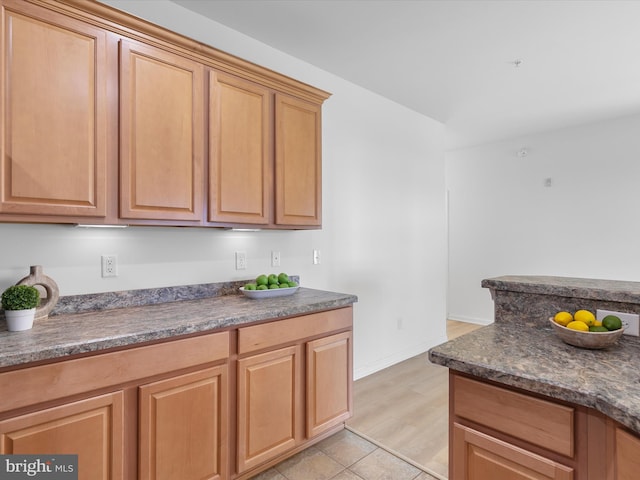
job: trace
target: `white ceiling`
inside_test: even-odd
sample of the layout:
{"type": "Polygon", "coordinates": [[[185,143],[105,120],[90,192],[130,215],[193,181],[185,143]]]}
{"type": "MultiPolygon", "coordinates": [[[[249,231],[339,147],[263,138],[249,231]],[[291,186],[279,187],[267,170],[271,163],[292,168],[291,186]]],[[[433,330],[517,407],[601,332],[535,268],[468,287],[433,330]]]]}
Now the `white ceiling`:
{"type": "Polygon", "coordinates": [[[278,49],[446,124],[451,148],[632,114],[640,112],[640,1],[636,0],[334,0],[172,0],[178,4],[278,49]]]}

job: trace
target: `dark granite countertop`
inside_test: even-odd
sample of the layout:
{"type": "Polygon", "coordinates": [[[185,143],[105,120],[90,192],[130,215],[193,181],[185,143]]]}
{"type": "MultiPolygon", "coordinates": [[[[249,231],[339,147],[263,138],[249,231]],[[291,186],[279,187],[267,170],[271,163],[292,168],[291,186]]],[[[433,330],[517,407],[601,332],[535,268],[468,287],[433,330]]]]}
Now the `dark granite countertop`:
{"type": "Polygon", "coordinates": [[[493,290],[503,290],[515,292],[529,293],[585,299],[596,299],[600,301],[631,303],[640,303],[640,282],[551,276],[501,276],[482,280],[481,286],[493,290]]]}
{"type": "Polygon", "coordinates": [[[640,434],[640,338],[624,335],[616,345],[602,350],[588,350],[567,345],[554,335],[549,325],[530,322],[497,322],[433,348],[429,352],[430,361],[454,370],[572,403],[592,408],[599,411],[640,434]]]}
{"type": "MultiPolygon", "coordinates": [[[[258,321],[281,318],[348,306],[357,301],[357,296],[305,288],[301,288],[291,296],[254,300],[237,293],[119,308],[112,308],[76,313],[62,313],[36,322],[31,330],[20,332],[7,332],[4,322],[0,320],[0,368],[15,366],[27,363],[58,358],[117,347],[128,346],[150,341],[247,324],[258,321]]],[[[126,292],[117,300],[131,303],[132,294],[126,292]]],[[[158,298],[160,291],[167,299],[167,289],[152,292],[158,298]]],[[[175,296],[176,291],[183,296],[185,288],[168,292],[175,296]]],[[[193,290],[204,292],[202,285],[195,289],[186,289],[189,293],[193,290]]],[[[97,302],[95,294],[92,301],[97,302]]]]}

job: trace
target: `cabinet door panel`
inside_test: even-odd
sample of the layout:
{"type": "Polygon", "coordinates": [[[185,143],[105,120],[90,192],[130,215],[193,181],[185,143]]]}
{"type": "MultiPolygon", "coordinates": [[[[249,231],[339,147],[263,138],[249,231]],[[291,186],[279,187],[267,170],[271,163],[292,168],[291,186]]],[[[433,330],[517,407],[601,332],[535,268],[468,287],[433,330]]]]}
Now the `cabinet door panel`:
{"type": "Polygon", "coordinates": [[[78,471],[80,480],[117,480],[123,478],[124,420],[122,391],[75,402],[2,421],[0,421],[0,454],[78,454],[78,471]]]}
{"type": "Polygon", "coordinates": [[[173,480],[178,478],[183,480],[218,479],[226,478],[227,464],[227,419],[228,415],[227,394],[227,366],[223,365],[198,372],[184,375],[140,387],[140,480],[173,480]]]}
{"type": "Polygon", "coordinates": [[[242,472],[268,460],[296,446],[301,440],[301,403],[302,395],[300,383],[301,347],[297,345],[238,360],[238,472],[242,472]]]}
{"type": "Polygon", "coordinates": [[[450,469],[450,480],[570,480],[574,478],[573,469],[482,433],[456,423],[453,426],[451,447],[455,461],[451,462],[450,469]]]}
{"type": "Polygon", "coordinates": [[[270,91],[266,88],[232,76],[211,71],[210,76],[210,105],[209,126],[210,132],[209,187],[209,220],[215,222],[234,222],[250,224],[265,224],[269,222],[272,198],[272,175],[270,148],[270,91]]]}
{"type": "Polygon", "coordinates": [[[616,476],[616,480],[637,480],[640,470],[640,439],[626,432],[619,427],[615,429],[615,454],[616,476]]]}
{"type": "Polygon", "coordinates": [[[307,436],[312,437],[346,420],[351,416],[352,408],[352,394],[351,390],[352,378],[352,332],[347,332],[312,341],[307,343],[307,436]]]}
{"type": "Polygon", "coordinates": [[[321,226],[321,106],[278,94],[275,107],[276,119],[275,139],[276,143],[275,155],[276,215],[275,222],[280,225],[321,226]]]}
{"type": "Polygon", "coordinates": [[[102,217],[106,215],[106,174],[107,112],[106,33],[89,25],[23,2],[5,2],[2,47],[3,77],[2,88],[2,155],[0,159],[0,213],[102,217]]]}
{"type": "Polygon", "coordinates": [[[196,221],[202,219],[204,181],[203,176],[204,141],[203,96],[204,67],[196,62],[144,44],[123,40],[120,45],[121,150],[121,171],[120,214],[121,218],[181,220],[196,221]]]}

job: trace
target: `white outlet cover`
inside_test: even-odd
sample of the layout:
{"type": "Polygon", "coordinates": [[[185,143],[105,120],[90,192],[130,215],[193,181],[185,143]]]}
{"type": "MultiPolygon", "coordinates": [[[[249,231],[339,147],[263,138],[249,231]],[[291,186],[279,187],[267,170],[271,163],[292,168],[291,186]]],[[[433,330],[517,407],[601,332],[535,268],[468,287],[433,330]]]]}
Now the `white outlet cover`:
{"type": "Polygon", "coordinates": [[[614,315],[620,318],[625,328],[624,334],[629,335],[640,336],[640,315],[636,314],[596,309],[596,319],[601,320],[608,315],[614,315]]]}

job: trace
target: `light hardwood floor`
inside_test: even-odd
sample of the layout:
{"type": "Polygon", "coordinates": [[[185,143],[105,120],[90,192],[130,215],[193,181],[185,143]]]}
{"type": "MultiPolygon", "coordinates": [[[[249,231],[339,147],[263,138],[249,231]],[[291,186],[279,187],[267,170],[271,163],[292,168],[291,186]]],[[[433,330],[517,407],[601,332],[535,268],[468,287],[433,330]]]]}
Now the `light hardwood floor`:
{"type": "MultiPolygon", "coordinates": [[[[448,474],[448,369],[438,365],[431,364],[425,353],[400,363],[356,381],[354,385],[354,415],[347,423],[347,428],[439,478],[446,479],[448,474]]],[[[480,325],[454,321],[447,321],[447,337],[451,339],[479,328],[480,325]]]]}

